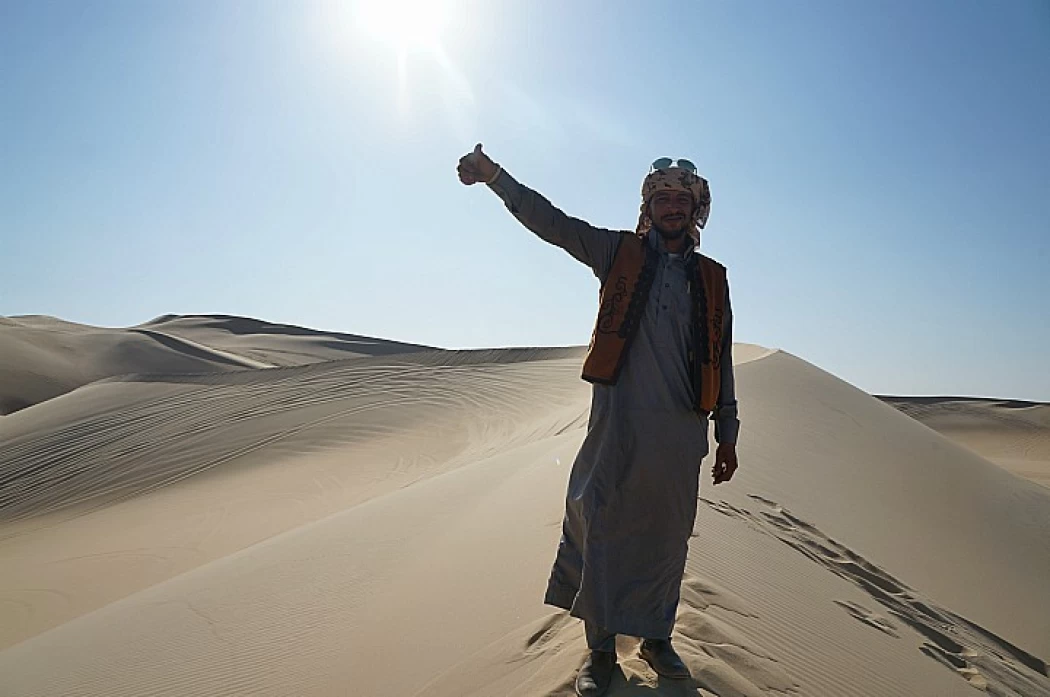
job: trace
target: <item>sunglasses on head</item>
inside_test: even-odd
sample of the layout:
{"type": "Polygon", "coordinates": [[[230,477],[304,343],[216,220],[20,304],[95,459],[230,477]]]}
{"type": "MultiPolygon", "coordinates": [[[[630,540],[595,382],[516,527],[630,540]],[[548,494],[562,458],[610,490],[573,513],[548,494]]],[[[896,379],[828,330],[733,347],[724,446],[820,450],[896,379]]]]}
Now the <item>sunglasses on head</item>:
{"type": "Polygon", "coordinates": [[[675,160],[667,157],[663,157],[654,161],[651,166],[653,170],[665,170],[673,166],[689,171],[693,174],[697,174],[697,168],[695,164],[688,160],[684,159],[679,159],[675,160]]]}

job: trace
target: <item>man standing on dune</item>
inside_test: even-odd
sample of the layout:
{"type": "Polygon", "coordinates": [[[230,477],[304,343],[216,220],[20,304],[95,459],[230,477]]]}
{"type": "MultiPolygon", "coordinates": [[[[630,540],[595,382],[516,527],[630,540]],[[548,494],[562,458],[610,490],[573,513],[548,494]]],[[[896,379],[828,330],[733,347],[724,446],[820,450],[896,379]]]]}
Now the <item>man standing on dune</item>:
{"type": "Polygon", "coordinates": [[[671,678],[688,678],[688,670],[670,643],[689,540],[695,520],[701,460],[708,452],[708,423],[713,414],[718,445],[712,474],[715,485],[731,479],[737,468],[736,441],[739,428],[732,362],[732,317],[725,267],[700,253],[696,244],[711,207],[708,184],[690,161],[660,158],[643,181],[640,216],[635,231],[602,230],[562,212],[541,195],[519,183],[483,152],[480,144],[459,162],[458,173],[463,184],[486,183],[525,227],[590,267],[601,282],[598,316],[583,369],[583,378],[594,383],[588,432],[571,470],[561,539],[544,601],[584,620],[589,653],[576,679],[577,694],[594,697],[607,691],[616,667],[615,636],[621,634],[643,638],[639,654],[658,674],[671,678]]]}

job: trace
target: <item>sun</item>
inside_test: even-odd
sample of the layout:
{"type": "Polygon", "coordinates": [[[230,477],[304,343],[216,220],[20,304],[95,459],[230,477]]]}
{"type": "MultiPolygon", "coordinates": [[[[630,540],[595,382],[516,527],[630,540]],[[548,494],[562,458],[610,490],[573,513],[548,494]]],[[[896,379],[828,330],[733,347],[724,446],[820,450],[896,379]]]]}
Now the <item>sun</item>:
{"type": "Polygon", "coordinates": [[[358,0],[357,17],[360,26],[367,34],[396,48],[399,54],[418,48],[432,50],[439,48],[442,34],[448,25],[449,13],[447,3],[441,0],[358,0]]]}
{"type": "MultiPolygon", "coordinates": [[[[351,48],[354,64],[363,67],[367,66],[369,79],[376,79],[396,92],[398,112],[406,117],[412,113],[411,104],[414,95],[421,99],[428,99],[438,92],[446,110],[461,112],[474,103],[474,97],[469,80],[456,63],[455,55],[461,56],[465,47],[460,38],[465,31],[465,23],[477,17],[463,13],[463,0],[330,0],[319,26],[322,32],[336,42],[340,52],[351,48]],[[353,41],[345,41],[348,29],[353,41]],[[394,71],[386,70],[392,64],[394,71]]],[[[477,42],[468,42],[467,47],[473,49],[477,42]]]]}

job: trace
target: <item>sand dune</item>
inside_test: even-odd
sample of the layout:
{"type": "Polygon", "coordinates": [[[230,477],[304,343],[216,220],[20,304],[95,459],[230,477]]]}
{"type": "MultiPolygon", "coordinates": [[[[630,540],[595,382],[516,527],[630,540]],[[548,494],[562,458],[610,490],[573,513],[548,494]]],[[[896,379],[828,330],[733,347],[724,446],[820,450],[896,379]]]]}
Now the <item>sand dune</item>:
{"type": "Polygon", "coordinates": [[[1050,404],[1010,400],[952,397],[909,397],[879,396],[883,400],[940,433],[965,446],[1017,475],[1050,488],[1050,404]]]}
{"type": "Polygon", "coordinates": [[[30,557],[13,557],[15,574],[0,578],[0,588],[23,588],[37,577],[33,559],[45,567],[75,550],[86,565],[110,564],[119,582],[106,578],[89,585],[67,567],[59,571],[55,607],[36,607],[0,623],[0,638],[5,644],[196,565],[504,447],[505,442],[526,441],[582,420],[586,386],[575,379],[578,349],[493,352],[433,352],[405,360],[341,361],[302,367],[194,376],[134,376],[97,383],[5,418],[0,424],[0,521],[0,536],[30,557]],[[152,551],[157,534],[169,544],[152,551]]]}
{"type": "Polygon", "coordinates": [[[272,323],[250,318],[224,315],[164,315],[141,326],[193,340],[274,366],[287,366],[342,359],[356,355],[379,356],[436,349],[426,346],[343,333],[310,329],[291,325],[272,323]]]}
{"type": "Polygon", "coordinates": [[[304,364],[364,355],[380,355],[423,350],[427,347],[264,322],[246,318],[217,315],[197,316],[166,315],[137,327],[121,329],[95,327],[44,316],[0,317],[0,415],[9,414],[103,378],[130,373],[195,373],[304,364]]]}
{"type": "MultiPolygon", "coordinates": [[[[585,431],[590,387],[578,379],[582,349],[520,349],[483,351],[429,351],[192,376],[154,372],[102,380],[0,419],[0,691],[5,695],[567,695],[584,650],[579,622],[540,603],[557,540],[568,468],[585,431]]],[[[621,640],[621,674],[609,695],[970,695],[976,689],[1008,697],[1049,695],[1050,618],[1044,589],[1050,574],[1050,491],[1016,477],[889,406],[788,353],[737,345],[742,470],[730,485],[711,488],[706,472],[675,639],[694,676],[690,681],[661,681],[636,657],[634,640],[621,640]]],[[[254,360],[264,358],[170,329],[162,332],[254,360]]]]}

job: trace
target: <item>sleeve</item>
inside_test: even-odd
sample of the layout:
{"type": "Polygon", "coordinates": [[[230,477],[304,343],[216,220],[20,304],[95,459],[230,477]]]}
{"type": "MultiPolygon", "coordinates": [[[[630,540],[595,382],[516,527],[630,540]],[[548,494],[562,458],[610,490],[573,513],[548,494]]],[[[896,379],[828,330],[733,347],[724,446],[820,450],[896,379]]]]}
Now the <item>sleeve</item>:
{"type": "Polygon", "coordinates": [[[517,182],[506,170],[502,170],[490,187],[502,200],[512,215],[528,229],[547,242],[563,249],[576,259],[589,266],[598,278],[604,278],[610,268],[619,241],[623,233],[595,227],[582,220],[567,215],[539,193],[517,182]]]}
{"type": "Polygon", "coordinates": [[[735,392],[735,382],[732,356],[733,334],[733,317],[730,302],[728,279],[726,285],[725,318],[725,326],[723,334],[723,347],[721,355],[721,367],[719,395],[714,413],[715,431],[715,438],[718,443],[736,443],[740,427],[737,402],[735,392]]]}

